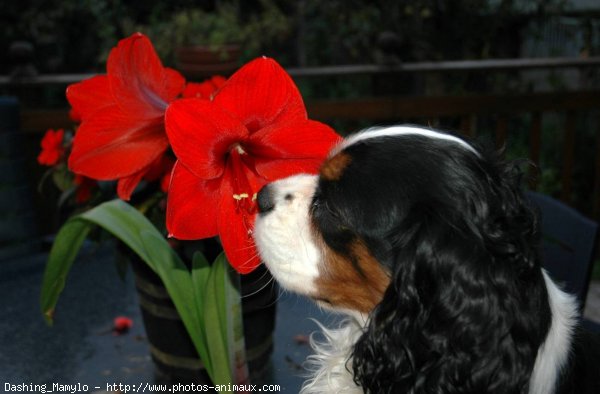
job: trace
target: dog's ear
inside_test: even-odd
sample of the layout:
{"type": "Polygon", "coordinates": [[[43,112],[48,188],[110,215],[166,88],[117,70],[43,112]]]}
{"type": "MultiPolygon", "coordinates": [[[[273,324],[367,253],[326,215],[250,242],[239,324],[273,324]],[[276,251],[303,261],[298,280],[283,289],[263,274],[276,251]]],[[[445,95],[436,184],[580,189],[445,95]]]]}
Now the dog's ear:
{"type": "Polygon", "coordinates": [[[399,226],[394,243],[394,269],[391,283],[382,301],[372,313],[366,331],[355,345],[352,362],[356,381],[370,393],[438,393],[442,392],[477,393],[481,392],[526,393],[538,349],[545,336],[549,322],[547,318],[547,299],[534,242],[537,233],[535,219],[516,188],[509,172],[495,171],[490,178],[486,178],[476,193],[462,195],[446,205],[415,204],[399,226]]]}

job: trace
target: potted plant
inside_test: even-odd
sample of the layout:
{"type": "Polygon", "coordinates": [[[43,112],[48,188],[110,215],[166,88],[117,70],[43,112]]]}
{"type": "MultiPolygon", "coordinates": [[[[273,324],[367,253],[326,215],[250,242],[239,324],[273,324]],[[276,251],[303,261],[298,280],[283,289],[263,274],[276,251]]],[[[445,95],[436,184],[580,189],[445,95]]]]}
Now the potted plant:
{"type": "MultiPolygon", "coordinates": [[[[45,151],[39,156],[40,163],[56,166],[57,171],[71,180],[76,197],[98,181],[103,189],[116,187],[117,198],[103,203],[93,199],[87,208],[69,218],[57,234],[49,256],[41,291],[41,309],[48,322],[52,322],[55,308],[76,255],[85,238],[98,226],[107,231],[136,255],[140,263],[160,279],[189,337],[194,355],[199,356],[211,381],[217,385],[242,384],[248,381],[244,348],[244,333],[248,339],[255,326],[242,323],[240,276],[257,272],[260,262],[251,236],[256,212],[256,193],[268,182],[300,172],[316,173],[321,162],[339,138],[329,126],[308,119],[300,94],[287,73],[273,59],[259,58],[247,64],[205,97],[197,84],[188,82],[176,71],[163,66],[148,38],[139,32],[119,42],[109,55],[106,75],[99,75],[70,86],[67,91],[73,117],[81,122],[72,139],[59,130],[50,132],[42,145],[45,151]],[[224,250],[211,265],[201,251],[192,252],[188,262],[176,250],[173,240],[200,240],[217,236],[224,250]],[[160,185],[162,192],[146,194],[144,198],[136,199],[146,184],[160,185]],[[159,214],[158,224],[147,217],[159,214]]],[[[180,335],[159,331],[159,336],[180,335]]]]}
{"type": "Polygon", "coordinates": [[[240,23],[237,10],[232,3],[218,4],[214,12],[207,12],[200,9],[190,9],[177,12],[171,18],[175,48],[175,56],[177,68],[188,78],[204,78],[215,74],[228,75],[238,67],[241,50],[240,44],[243,38],[243,29],[240,23]]]}
{"type": "Polygon", "coordinates": [[[258,8],[242,17],[241,5],[239,1],[227,2],[218,2],[214,10],[209,11],[199,8],[188,8],[177,11],[168,18],[146,26],[136,26],[134,30],[145,32],[154,40],[158,53],[168,61],[172,61],[183,75],[192,79],[203,79],[215,75],[229,75],[239,67],[241,59],[253,58],[262,54],[265,47],[282,41],[291,31],[291,22],[273,0],[260,0],[258,8]]]}

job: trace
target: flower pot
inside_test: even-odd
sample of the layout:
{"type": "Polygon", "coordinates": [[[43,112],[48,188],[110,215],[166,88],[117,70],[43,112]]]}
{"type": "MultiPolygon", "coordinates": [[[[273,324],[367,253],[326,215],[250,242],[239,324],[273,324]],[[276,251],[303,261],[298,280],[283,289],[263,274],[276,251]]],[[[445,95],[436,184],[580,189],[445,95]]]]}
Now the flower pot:
{"type": "MultiPolygon", "coordinates": [[[[131,264],[134,272],[141,310],[149,344],[151,356],[155,365],[157,381],[167,384],[183,383],[210,384],[210,380],[198,356],[191,340],[168,294],[159,277],[143,262],[136,258],[131,258],[131,264]]],[[[242,305],[246,352],[251,382],[263,382],[270,369],[270,358],[273,348],[273,335],[275,320],[277,290],[270,274],[262,267],[250,275],[242,276],[242,305]]]]}
{"type": "Polygon", "coordinates": [[[226,45],[218,48],[214,48],[205,46],[194,46],[177,48],[175,52],[176,56],[177,68],[186,78],[199,80],[208,78],[215,75],[220,75],[227,76],[234,72],[238,67],[241,50],[238,45],[226,45]]]}

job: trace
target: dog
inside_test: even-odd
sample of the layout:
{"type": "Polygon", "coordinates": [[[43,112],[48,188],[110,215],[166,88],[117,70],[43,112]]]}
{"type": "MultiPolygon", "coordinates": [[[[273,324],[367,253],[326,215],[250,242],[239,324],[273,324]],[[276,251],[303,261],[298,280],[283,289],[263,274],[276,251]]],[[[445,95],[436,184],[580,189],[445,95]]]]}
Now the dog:
{"type": "Polygon", "coordinates": [[[517,163],[504,162],[496,151],[448,133],[409,125],[370,129],[349,137],[333,149],[317,175],[297,175],[268,184],[257,194],[259,213],[255,223],[254,238],[262,260],[282,287],[310,297],[323,307],[342,312],[349,316],[338,329],[324,329],[325,342],[312,341],[316,354],[308,358],[311,374],[301,393],[527,393],[531,394],[600,393],[600,340],[580,327],[576,299],[562,291],[542,268],[539,251],[540,238],[538,216],[521,192],[522,171],[517,163]]]}

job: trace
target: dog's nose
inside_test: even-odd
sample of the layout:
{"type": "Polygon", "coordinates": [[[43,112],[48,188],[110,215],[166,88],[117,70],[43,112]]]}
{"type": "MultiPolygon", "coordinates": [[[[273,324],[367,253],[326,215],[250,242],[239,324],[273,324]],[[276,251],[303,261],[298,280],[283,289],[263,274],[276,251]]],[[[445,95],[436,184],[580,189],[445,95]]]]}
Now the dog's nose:
{"type": "Polygon", "coordinates": [[[266,213],[272,210],[275,206],[274,200],[272,195],[272,191],[269,185],[266,185],[258,192],[257,199],[259,213],[266,213]]]}

